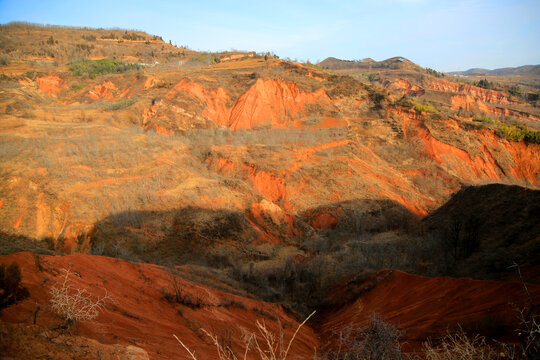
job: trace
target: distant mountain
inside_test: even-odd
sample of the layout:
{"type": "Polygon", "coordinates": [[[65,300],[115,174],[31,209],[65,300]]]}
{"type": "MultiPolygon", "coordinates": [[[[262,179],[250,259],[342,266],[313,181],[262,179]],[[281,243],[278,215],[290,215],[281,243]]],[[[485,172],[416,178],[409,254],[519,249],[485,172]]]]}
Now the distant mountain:
{"type": "Polygon", "coordinates": [[[380,61],[375,61],[369,57],[362,60],[345,60],[329,57],[318,64],[323,68],[330,70],[360,69],[364,69],[368,71],[386,69],[414,69],[421,70],[419,66],[407,59],[402,57],[395,57],[380,61]]]}
{"type": "Polygon", "coordinates": [[[509,67],[496,69],[492,70],[480,68],[473,68],[465,71],[461,71],[449,72],[449,74],[458,75],[484,74],[499,75],[505,76],[506,75],[540,75],[540,65],[525,65],[518,67],[509,67]]]}

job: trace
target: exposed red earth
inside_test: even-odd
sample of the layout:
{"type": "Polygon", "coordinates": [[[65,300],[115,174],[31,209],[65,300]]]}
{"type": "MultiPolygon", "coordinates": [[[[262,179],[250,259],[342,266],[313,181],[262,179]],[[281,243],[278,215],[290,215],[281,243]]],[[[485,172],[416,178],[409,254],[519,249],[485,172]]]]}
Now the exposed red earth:
{"type": "MultiPolygon", "coordinates": [[[[215,358],[215,349],[200,328],[216,333],[239,351],[242,347],[242,328],[254,331],[256,319],[263,319],[274,332],[280,320],[287,340],[308,312],[322,310],[300,331],[290,355],[311,360],[315,349],[335,340],[332,334],[347,325],[364,326],[374,311],[403,330],[404,350],[417,352],[428,337],[438,337],[461,324],[472,329],[494,319],[502,320],[500,340],[515,343],[515,307],[525,307],[527,300],[509,265],[514,260],[522,263],[525,275],[538,274],[539,215],[537,201],[540,185],[540,144],[529,137],[540,129],[538,104],[510,93],[507,88],[485,89],[449,76],[439,77],[403,58],[353,63],[349,69],[336,58],[317,67],[246,52],[202,53],[175,47],[145,33],[133,32],[127,40],[123,31],[68,29],[3,24],[0,40],[10,46],[9,64],[0,67],[0,250],[2,263],[18,262],[31,297],[1,312],[1,343],[14,359],[45,355],[95,359],[97,351],[105,358],[189,358],[172,334],[176,334],[203,359],[215,358]],[[64,269],[71,270],[73,283],[98,296],[106,291],[114,300],[95,321],[77,324],[72,335],[52,331],[60,320],[41,310],[35,326],[31,320],[37,305],[45,309],[51,288],[64,269]],[[79,75],[68,69],[80,59],[113,59],[135,66],[127,71],[79,75]],[[165,300],[173,292],[170,268],[177,270],[184,294],[201,301],[197,308],[165,300]],[[43,45],[52,33],[61,45],[43,45]],[[366,280],[355,284],[346,280],[366,275],[366,280]],[[64,343],[70,355],[60,355],[64,343]]],[[[540,295],[539,285],[529,285],[534,299],[540,295]]]]}
{"type": "MultiPolygon", "coordinates": [[[[15,261],[24,269],[22,284],[30,290],[31,297],[3,312],[1,317],[3,329],[12,329],[6,324],[22,324],[19,328],[34,334],[43,333],[48,328],[57,326],[61,321],[53,316],[47,306],[50,298],[48,290],[62,279],[64,268],[71,272],[70,280],[73,286],[86,290],[95,297],[108,294],[111,299],[105,311],[94,321],[77,324],[73,330],[78,335],[68,337],[68,349],[75,347],[81,337],[91,339],[83,353],[91,355],[101,349],[104,354],[117,350],[103,350],[103,344],[119,347],[131,347],[134,353],[148,354],[151,359],[189,358],[171,334],[176,335],[202,358],[214,358],[215,350],[201,331],[201,327],[216,334],[230,336],[234,350],[244,349],[241,339],[242,331],[256,332],[255,321],[261,319],[274,331],[278,331],[276,319],[280,319],[285,340],[289,340],[299,323],[280,306],[255,300],[227,291],[219,290],[219,286],[189,280],[189,270],[179,268],[179,280],[183,294],[201,302],[200,308],[191,308],[186,305],[171,303],[164,298],[165,294],[174,294],[171,272],[154,265],[131,263],[110,258],[78,254],[62,257],[20,253],[0,257],[3,263],[15,261]],[[42,307],[36,318],[37,327],[31,325],[37,306],[42,307]]],[[[460,326],[478,328],[487,333],[493,330],[489,328],[490,321],[498,321],[516,326],[518,310],[528,306],[523,286],[518,282],[481,281],[462,278],[428,278],[397,271],[383,271],[373,275],[366,283],[376,279],[376,285],[351,303],[316,315],[310,323],[301,329],[291,350],[292,357],[311,358],[314,349],[321,343],[336,342],[336,335],[347,326],[360,327],[366,325],[370,315],[377,313],[403,330],[402,340],[406,351],[419,351],[422,343],[430,337],[435,339],[460,326]]],[[[4,334],[2,342],[9,356],[24,358],[39,348],[33,348],[31,344],[25,350],[16,344],[17,331],[4,334]]],[[[338,287],[329,299],[337,302],[351,290],[338,287]]],[[[540,297],[540,286],[529,284],[528,289],[533,297],[540,297]]],[[[54,342],[45,342],[42,352],[54,349],[54,342]]],[[[504,340],[517,341],[510,332],[504,340]]],[[[87,357],[73,354],[77,359],[87,357]]]]}
{"type": "MultiPolygon", "coordinates": [[[[0,319],[3,323],[31,325],[37,306],[42,308],[37,317],[37,327],[30,327],[30,331],[39,334],[62,323],[47,306],[50,298],[49,289],[63,279],[63,268],[71,272],[70,282],[74,287],[86,290],[95,297],[108,294],[111,299],[96,320],[78,324],[71,330],[78,335],[69,339],[76,343],[79,336],[97,341],[91,342],[84,351],[95,357],[100,344],[130,346],[142,349],[136,352],[146,353],[150,359],[189,359],[188,354],[174,338],[174,333],[203,360],[217,357],[215,349],[201,329],[205,329],[213,334],[229,338],[235,351],[243,352],[242,331],[258,333],[255,324],[257,320],[264,321],[270,330],[279,334],[277,319],[281,321],[285,341],[289,340],[299,325],[298,321],[279,305],[254,300],[244,296],[234,294],[234,288],[224,292],[211,283],[205,284],[188,280],[190,270],[180,269],[178,279],[183,296],[191,297],[193,302],[200,301],[200,308],[194,308],[168,301],[163,296],[175,294],[170,271],[154,265],[132,263],[111,258],[77,254],[64,257],[37,255],[26,252],[0,257],[2,263],[17,262],[23,269],[23,284],[31,294],[30,298],[2,312],[0,319]]],[[[311,328],[303,326],[297,335],[291,349],[291,356],[310,358],[314,348],[318,346],[318,338],[311,328]]],[[[3,355],[19,359],[37,355],[32,351],[55,349],[52,343],[44,349],[24,349],[17,342],[18,331],[9,334],[5,333],[0,343],[6,351],[3,355]]],[[[75,353],[73,359],[87,358],[75,353]]],[[[248,359],[258,358],[251,354],[248,359]]]]}
{"type": "MultiPolygon", "coordinates": [[[[384,271],[373,275],[373,279],[379,279],[373,289],[366,291],[361,297],[337,310],[325,313],[319,320],[318,327],[330,341],[336,342],[337,335],[347,327],[361,327],[367,325],[370,316],[375,313],[394,324],[398,324],[403,333],[402,338],[404,349],[410,352],[419,352],[423,343],[430,338],[437,339],[460,326],[468,330],[473,328],[488,335],[496,331],[494,327],[497,322],[513,324],[517,329],[519,311],[530,307],[523,284],[516,282],[481,281],[463,278],[428,278],[409,274],[399,271],[384,271]]],[[[535,299],[540,295],[540,286],[529,284],[527,289],[535,299]]],[[[339,289],[330,297],[337,300],[351,290],[339,289]]],[[[505,340],[518,341],[516,334],[507,333],[505,340]]]]}

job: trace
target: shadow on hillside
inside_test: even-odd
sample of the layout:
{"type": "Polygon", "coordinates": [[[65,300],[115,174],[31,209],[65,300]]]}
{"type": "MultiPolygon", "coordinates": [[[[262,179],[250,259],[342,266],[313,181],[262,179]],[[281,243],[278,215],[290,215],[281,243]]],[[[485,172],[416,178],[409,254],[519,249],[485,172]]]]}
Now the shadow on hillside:
{"type": "Polygon", "coordinates": [[[540,191],[521,187],[499,184],[492,184],[481,186],[465,186],[440,207],[421,221],[426,233],[437,233],[444,241],[450,257],[456,262],[454,272],[450,275],[478,278],[507,279],[515,273],[515,269],[508,269],[515,262],[534,268],[540,266],[540,191]]]}
{"type": "Polygon", "coordinates": [[[291,218],[291,223],[287,222],[275,223],[270,214],[255,217],[249,210],[243,211],[218,210],[189,206],[184,208],[166,211],[133,211],[123,212],[106,217],[95,224],[86,243],[77,244],[80,251],[90,251],[95,254],[117,257],[160,264],[210,264],[214,267],[229,266],[238,261],[255,261],[268,258],[269,254],[263,254],[256,248],[267,242],[302,248],[306,248],[305,243],[315,237],[331,238],[358,236],[367,233],[373,233],[406,228],[417,221],[416,217],[404,207],[389,200],[356,200],[342,203],[334,203],[308,210],[297,216],[291,218]],[[324,218],[336,218],[332,224],[324,224],[324,218]]]}
{"type": "Polygon", "coordinates": [[[12,234],[0,231],[0,255],[6,255],[18,252],[28,251],[36,254],[49,255],[55,255],[60,254],[53,250],[51,243],[43,240],[39,240],[22,235],[16,234],[12,234]]]}
{"type": "MultiPolygon", "coordinates": [[[[337,276],[366,270],[399,269],[423,275],[439,275],[464,276],[481,279],[509,279],[514,277],[514,270],[507,268],[515,261],[533,269],[538,268],[540,256],[540,191],[505,185],[495,184],[485,186],[465,187],[431,215],[421,220],[401,205],[388,200],[357,199],[352,201],[331,203],[304,211],[284,222],[277,224],[271,214],[255,216],[248,210],[242,211],[217,210],[191,206],[167,211],[128,211],[109,216],[97,222],[89,233],[78,240],[77,251],[163,265],[200,265],[215,269],[234,269],[238,278],[256,280],[255,271],[267,272],[266,281],[277,281],[282,278],[272,274],[276,266],[282,270],[290,266],[293,257],[295,262],[313,263],[320,268],[315,272],[327,276],[320,270],[328,266],[333,275],[327,281],[334,281],[337,276]]],[[[55,254],[50,243],[20,236],[0,233],[0,252],[4,254],[20,251],[29,251],[45,254],[55,254]]]]}

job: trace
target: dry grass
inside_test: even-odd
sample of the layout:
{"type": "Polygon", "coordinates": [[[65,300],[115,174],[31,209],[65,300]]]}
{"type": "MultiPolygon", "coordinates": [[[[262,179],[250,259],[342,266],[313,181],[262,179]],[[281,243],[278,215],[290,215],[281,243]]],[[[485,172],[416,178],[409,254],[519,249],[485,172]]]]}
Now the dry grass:
{"type": "Polygon", "coordinates": [[[458,332],[446,335],[437,346],[430,341],[424,344],[423,348],[425,356],[427,360],[486,360],[497,359],[506,357],[505,353],[498,353],[495,348],[487,344],[484,336],[476,335],[469,338],[461,328],[458,332]]]}
{"type": "MultiPolygon", "coordinates": [[[[297,328],[287,344],[284,340],[284,335],[281,327],[278,334],[271,331],[266,325],[264,321],[257,320],[256,325],[258,333],[250,332],[245,332],[243,337],[244,349],[242,359],[246,360],[248,352],[252,349],[261,360],[283,360],[287,359],[292,344],[301,327],[315,314],[314,310],[297,328]]],[[[216,347],[219,360],[236,360],[240,358],[238,354],[233,350],[231,346],[214,334],[210,333],[204,329],[201,330],[208,336],[216,347]]],[[[195,352],[190,350],[176,335],[173,335],[175,338],[188,353],[193,360],[198,360],[195,352]]]]}

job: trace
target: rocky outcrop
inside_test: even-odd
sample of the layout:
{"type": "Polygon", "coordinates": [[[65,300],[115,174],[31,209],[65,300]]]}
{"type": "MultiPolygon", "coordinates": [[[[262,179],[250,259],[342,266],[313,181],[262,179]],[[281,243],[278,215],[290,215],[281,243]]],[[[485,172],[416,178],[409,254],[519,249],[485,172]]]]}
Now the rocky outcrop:
{"type": "Polygon", "coordinates": [[[311,93],[301,91],[294,82],[286,82],[282,80],[262,79],[258,79],[256,83],[244,94],[239,98],[232,109],[228,125],[232,130],[247,129],[263,126],[268,126],[280,128],[288,127],[293,121],[305,115],[306,105],[316,103],[324,107],[331,107],[331,100],[323,89],[320,89],[315,92],[311,93]]]}

